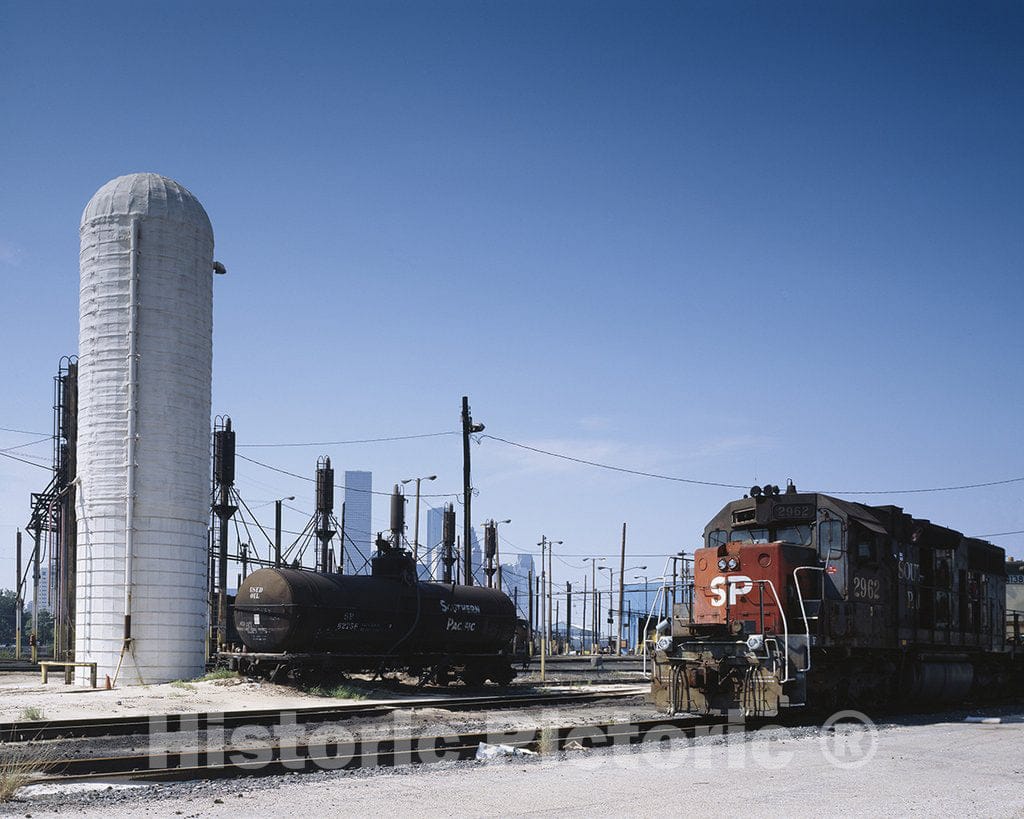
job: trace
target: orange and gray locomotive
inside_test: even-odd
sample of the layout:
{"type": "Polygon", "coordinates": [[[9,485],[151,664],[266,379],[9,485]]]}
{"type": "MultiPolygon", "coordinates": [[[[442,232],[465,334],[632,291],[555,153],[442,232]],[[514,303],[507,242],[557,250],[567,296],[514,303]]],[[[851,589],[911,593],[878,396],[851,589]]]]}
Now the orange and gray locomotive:
{"type": "Polygon", "coordinates": [[[992,544],[912,516],[896,506],[869,506],[818,493],[799,493],[791,482],[783,493],[773,486],[754,487],[748,496],[728,504],[705,527],[703,547],[694,553],[692,600],[675,606],[671,617],[660,625],[652,684],[653,701],[672,713],[721,714],[738,711],[748,716],[775,716],[782,709],[799,706],[821,708],[943,704],[1008,690],[1020,668],[1022,615],[1006,611],[1005,551],[992,544]]]}

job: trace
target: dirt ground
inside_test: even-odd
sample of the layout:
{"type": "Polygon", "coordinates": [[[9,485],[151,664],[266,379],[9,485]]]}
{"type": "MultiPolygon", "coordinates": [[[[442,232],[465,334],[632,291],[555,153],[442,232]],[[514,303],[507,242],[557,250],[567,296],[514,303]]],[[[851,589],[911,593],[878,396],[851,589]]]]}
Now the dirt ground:
{"type": "Polygon", "coordinates": [[[333,771],[215,782],[135,786],[102,785],[90,792],[26,792],[0,812],[32,817],[71,816],[135,817],[140,815],[198,817],[215,816],[378,815],[386,811],[389,816],[534,816],[552,814],[579,816],[628,816],[669,812],[688,815],[749,816],[754,812],[790,816],[964,816],[1024,817],[1024,713],[1006,713],[985,724],[950,715],[841,730],[767,728],[760,731],[604,751],[577,751],[550,755],[348,772],[333,771]]]}
{"type": "MultiPolygon", "coordinates": [[[[184,681],[148,686],[129,686],[106,690],[64,685],[62,674],[52,675],[45,686],[41,684],[39,673],[6,673],[0,676],[0,722],[12,722],[33,719],[59,720],[109,716],[144,716],[165,714],[303,708],[346,701],[340,698],[319,696],[287,686],[238,678],[184,681]]],[[[351,687],[358,692],[360,703],[391,702],[397,699],[411,701],[449,696],[467,696],[472,692],[460,686],[418,690],[412,685],[389,687],[373,685],[367,681],[353,680],[351,687]]],[[[615,690],[621,687],[614,678],[604,683],[584,686],[578,681],[551,687],[545,690],[615,690]]],[[[526,678],[511,690],[525,692],[530,689],[530,678],[526,678]]],[[[482,692],[498,694],[497,688],[482,692]]]]}

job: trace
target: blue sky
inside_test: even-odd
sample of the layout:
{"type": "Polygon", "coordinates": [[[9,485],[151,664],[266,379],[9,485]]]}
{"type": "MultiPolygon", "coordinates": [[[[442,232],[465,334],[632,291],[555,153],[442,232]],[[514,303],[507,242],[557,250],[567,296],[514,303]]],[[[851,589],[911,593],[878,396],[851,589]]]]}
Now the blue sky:
{"type": "MultiPolygon", "coordinates": [[[[83,206],[105,181],[126,172],[153,171],[176,178],[204,202],[229,274],[215,282],[214,411],[233,416],[241,444],[348,440],[455,430],[463,393],[490,434],[536,447],[645,471],[738,485],[793,480],[805,490],[892,490],[988,482],[1024,475],[1024,437],[1020,432],[1024,237],[1024,8],[1014,3],[233,3],[0,3],[0,271],[4,279],[1,427],[49,431],[51,378],[60,357],[77,349],[78,224],[83,206]]],[[[510,517],[505,552],[534,551],[542,533],[563,542],[555,572],[579,580],[582,555],[616,553],[621,523],[629,523],[629,552],[657,574],[665,554],[694,547],[706,520],[740,492],[594,470],[486,440],[474,446],[475,520],[510,517]]],[[[439,474],[431,491],[456,493],[461,486],[461,448],[456,435],[414,441],[239,451],[280,468],[311,475],[318,455],[330,454],[337,469],[371,469],[380,490],[409,475],[439,474]]],[[[865,496],[974,534],[1024,530],[1023,482],[970,491],[865,496]]],[[[28,518],[28,493],[43,486],[45,471],[0,458],[0,574],[11,577],[14,530],[28,518]]],[[[270,520],[268,499],[295,494],[297,510],[312,509],[311,485],[242,463],[238,488],[270,520]]],[[[0,450],[31,439],[0,430],[0,450]]],[[[1022,535],[995,540],[1023,557],[1022,535]]],[[[49,455],[46,442],[10,454],[49,455]]],[[[285,527],[302,528],[303,515],[290,511],[285,527]]],[[[386,527],[385,505],[377,504],[376,527],[386,527]]]]}

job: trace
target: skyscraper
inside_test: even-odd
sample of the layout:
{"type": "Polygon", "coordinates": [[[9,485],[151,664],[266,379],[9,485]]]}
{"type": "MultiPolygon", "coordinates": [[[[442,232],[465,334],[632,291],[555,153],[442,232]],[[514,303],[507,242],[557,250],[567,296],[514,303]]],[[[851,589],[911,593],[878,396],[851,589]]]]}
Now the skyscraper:
{"type": "Polygon", "coordinates": [[[444,509],[430,507],[427,512],[427,539],[422,543],[421,578],[428,579],[442,580],[444,575],[443,552],[443,521],[444,509]],[[426,566],[428,571],[422,571],[422,566],[426,566]]]}
{"type": "Polygon", "coordinates": [[[346,471],[344,500],[345,536],[344,549],[345,557],[344,566],[345,574],[369,574],[369,560],[372,549],[372,473],[368,471],[346,471]]]}

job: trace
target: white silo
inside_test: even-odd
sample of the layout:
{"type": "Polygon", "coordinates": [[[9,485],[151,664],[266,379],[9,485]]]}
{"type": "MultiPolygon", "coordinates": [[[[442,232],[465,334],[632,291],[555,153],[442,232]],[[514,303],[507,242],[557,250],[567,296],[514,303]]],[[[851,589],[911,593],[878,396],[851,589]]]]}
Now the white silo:
{"type": "Polygon", "coordinates": [[[108,674],[122,684],[151,683],[193,677],[203,671],[206,604],[207,523],[209,516],[213,233],[207,213],[192,193],[174,181],[155,174],[132,174],[109,181],[89,200],[81,219],[77,531],[76,660],[98,662],[99,679],[108,674]]]}

